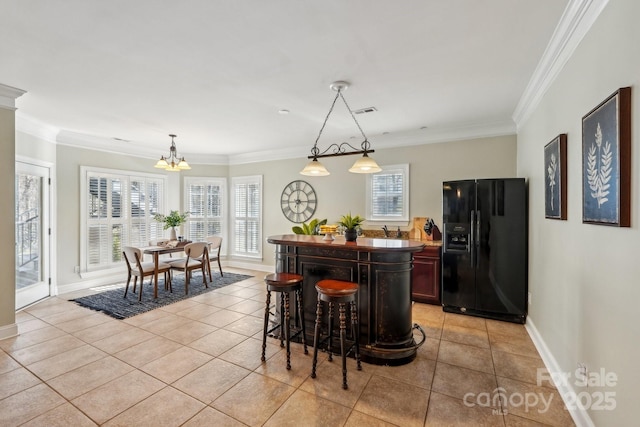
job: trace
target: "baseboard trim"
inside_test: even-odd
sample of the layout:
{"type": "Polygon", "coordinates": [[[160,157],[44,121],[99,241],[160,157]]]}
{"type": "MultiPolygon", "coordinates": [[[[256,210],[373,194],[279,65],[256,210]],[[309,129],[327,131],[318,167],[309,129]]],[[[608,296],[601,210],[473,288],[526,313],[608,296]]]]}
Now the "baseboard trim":
{"type": "Polygon", "coordinates": [[[0,340],[1,340],[17,336],[18,334],[18,327],[16,323],[15,323],[7,325],[1,326],[0,327],[0,340]]]}
{"type": "Polygon", "coordinates": [[[236,260],[228,260],[226,263],[227,266],[235,268],[240,268],[244,269],[260,271],[269,272],[274,272],[276,267],[267,265],[255,263],[238,261],[236,260]]]}
{"type": "MultiPolygon", "coordinates": [[[[543,339],[530,316],[526,322],[525,327],[544,363],[550,374],[555,378],[565,378],[561,374],[566,371],[561,369],[557,361],[543,339]]],[[[566,406],[573,406],[569,411],[577,427],[596,427],[585,409],[577,408],[575,404],[571,405],[566,405],[566,396],[575,396],[576,392],[568,381],[554,381],[555,384],[566,406]]]]}

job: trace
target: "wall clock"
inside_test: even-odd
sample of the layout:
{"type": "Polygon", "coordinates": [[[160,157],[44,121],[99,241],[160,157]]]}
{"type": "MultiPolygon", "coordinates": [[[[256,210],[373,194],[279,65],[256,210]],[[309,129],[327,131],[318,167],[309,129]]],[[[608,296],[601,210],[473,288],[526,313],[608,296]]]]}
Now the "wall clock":
{"type": "Polygon", "coordinates": [[[281,208],[284,215],[291,221],[295,223],[301,223],[306,221],[312,217],[316,209],[317,199],[315,191],[309,183],[301,180],[295,180],[284,187],[281,197],[281,208]]]}

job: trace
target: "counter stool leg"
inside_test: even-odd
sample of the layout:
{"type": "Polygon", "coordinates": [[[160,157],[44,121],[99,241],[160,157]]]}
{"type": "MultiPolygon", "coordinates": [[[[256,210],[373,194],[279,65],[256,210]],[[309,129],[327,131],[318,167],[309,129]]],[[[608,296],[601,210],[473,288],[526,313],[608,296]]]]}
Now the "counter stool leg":
{"type": "Polygon", "coordinates": [[[322,314],[322,302],[319,294],[318,297],[317,302],[316,317],[314,333],[314,348],[312,366],[311,378],[316,378],[316,370],[317,360],[319,341],[320,329],[322,314]]]}
{"type": "Polygon", "coordinates": [[[289,293],[284,291],[283,295],[284,299],[285,311],[285,327],[286,353],[287,361],[286,366],[287,370],[291,370],[290,358],[291,354],[290,347],[290,306],[289,293]]]}
{"type": "Polygon", "coordinates": [[[334,307],[332,301],[327,304],[329,305],[328,320],[328,344],[327,348],[328,352],[328,361],[333,361],[332,345],[333,337],[333,325],[334,307]]]}
{"type": "Polygon", "coordinates": [[[285,318],[284,301],[285,301],[283,293],[280,293],[280,347],[283,348],[285,347],[284,342],[285,330],[284,332],[285,324],[285,318]]]}
{"type": "Polygon", "coordinates": [[[302,341],[304,349],[304,354],[308,354],[306,339],[305,319],[304,318],[303,302],[302,289],[296,291],[298,309],[298,314],[301,324],[302,341]]]}
{"type": "Polygon", "coordinates": [[[266,351],[266,335],[267,335],[269,315],[270,315],[269,310],[270,305],[271,293],[270,291],[267,291],[265,312],[264,321],[263,335],[262,350],[261,361],[264,362],[266,361],[265,355],[266,351]]]}
{"type": "Polygon", "coordinates": [[[346,311],[344,303],[339,303],[339,323],[340,337],[341,357],[342,365],[343,383],[342,387],[346,390],[348,388],[347,381],[347,375],[346,358],[345,349],[346,327],[346,311]]]}
{"type": "Polygon", "coordinates": [[[354,335],[355,343],[355,356],[357,364],[357,369],[362,370],[360,355],[359,348],[359,329],[358,322],[357,307],[355,301],[351,301],[351,313],[352,327],[352,334],[354,335]]]}

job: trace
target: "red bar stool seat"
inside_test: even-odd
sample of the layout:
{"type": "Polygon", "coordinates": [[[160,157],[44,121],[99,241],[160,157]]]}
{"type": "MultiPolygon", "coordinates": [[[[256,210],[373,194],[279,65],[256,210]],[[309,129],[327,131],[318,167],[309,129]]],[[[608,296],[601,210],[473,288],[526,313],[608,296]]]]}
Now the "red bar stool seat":
{"type": "Polygon", "coordinates": [[[359,351],[359,333],[357,313],[356,294],[358,290],[358,283],[345,281],[328,279],[319,281],[315,287],[318,293],[318,297],[314,335],[314,351],[311,378],[316,378],[316,372],[317,358],[322,319],[322,302],[327,302],[329,307],[328,318],[328,351],[329,355],[328,360],[332,362],[331,341],[332,343],[333,325],[334,304],[338,303],[341,354],[343,378],[342,389],[348,389],[347,379],[346,356],[348,352],[346,348],[346,304],[349,304],[352,329],[352,333],[354,337],[355,356],[358,370],[362,370],[359,351]]]}

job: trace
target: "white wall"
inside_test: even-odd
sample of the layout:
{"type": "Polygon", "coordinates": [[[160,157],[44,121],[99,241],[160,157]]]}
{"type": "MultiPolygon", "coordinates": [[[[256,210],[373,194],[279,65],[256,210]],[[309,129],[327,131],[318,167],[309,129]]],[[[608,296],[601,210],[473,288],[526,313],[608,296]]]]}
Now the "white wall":
{"type": "MultiPolygon", "coordinates": [[[[7,237],[6,241],[11,242],[15,235],[15,188],[13,184],[15,180],[15,110],[0,106],[0,180],[3,184],[0,188],[0,217],[4,220],[0,222],[0,235],[7,237]]],[[[15,300],[16,284],[15,273],[15,251],[9,247],[3,251],[3,255],[0,260],[0,318],[0,339],[14,335],[17,331],[15,324],[15,300]]]]}
{"type": "Polygon", "coordinates": [[[618,375],[617,386],[609,388],[592,387],[587,389],[575,388],[576,392],[615,392],[617,408],[613,411],[592,410],[587,413],[596,425],[609,426],[637,425],[640,414],[638,402],[640,377],[637,361],[640,350],[640,341],[637,326],[636,302],[640,300],[640,261],[640,222],[638,200],[640,157],[640,87],[640,27],[638,23],[640,4],[637,0],[616,0],[610,2],[581,43],[529,120],[520,127],[518,134],[518,175],[529,177],[530,225],[529,289],[532,294],[532,303],[529,308],[529,319],[544,341],[559,370],[573,374],[579,362],[585,362],[589,371],[596,372],[601,368],[618,375]],[[581,118],[617,89],[632,85],[632,146],[631,229],[582,224],[582,145],[581,118]],[[544,219],[544,145],[561,133],[568,133],[568,221],[544,219]]]}
{"type": "MultiPolygon", "coordinates": [[[[433,217],[438,225],[442,227],[442,182],[446,180],[481,178],[514,177],[516,172],[516,146],[515,135],[488,138],[376,150],[372,156],[381,165],[390,165],[404,163],[410,163],[410,217],[423,216],[433,217]]],[[[298,174],[308,161],[304,158],[230,166],[229,176],[263,175],[264,201],[263,237],[280,234],[290,234],[292,226],[297,225],[285,219],[280,206],[280,197],[283,189],[291,181],[301,179],[310,183],[316,191],[318,203],[314,218],[327,219],[329,223],[336,223],[344,213],[365,215],[365,175],[347,172],[357,157],[355,156],[321,159],[331,174],[325,177],[309,177],[298,174]]],[[[265,241],[263,245],[263,264],[274,266],[274,248],[265,241]]],[[[363,228],[379,228],[381,224],[365,224],[363,228]]],[[[400,229],[410,230],[412,223],[400,229]]]]}
{"type": "MultiPolygon", "coordinates": [[[[308,159],[304,158],[229,166],[213,166],[192,164],[192,170],[177,174],[169,173],[169,208],[185,210],[181,191],[183,178],[187,176],[229,177],[251,175],[263,175],[264,205],[263,236],[291,233],[292,224],[283,216],[279,203],[281,192],[286,184],[297,179],[305,179],[314,186],[319,200],[315,217],[326,218],[331,222],[337,221],[341,215],[349,211],[365,215],[365,175],[351,174],[347,170],[357,158],[353,156],[324,160],[331,173],[329,177],[305,177],[298,174],[308,159]]],[[[410,163],[410,216],[433,216],[441,226],[441,184],[443,180],[471,178],[516,176],[516,138],[512,135],[489,138],[376,150],[375,157],[380,164],[410,163]]],[[[53,144],[18,131],[16,149],[18,155],[40,156],[40,160],[56,160],[57,206],[55,231],[58,243],[55,251],[57,274],[55,279],[58,286],[63,288],[86,281],[73,270],[80,262],[80,166],[89,166],[156,173],[152,166],[154,160],[53,144]]],[[[270,270],[274,264],[273,247],[264,241],[263,246],[263,259],[257,262],[258,268],[270,270]]],[[[245,260],[229,260],[237,265],[251,265],[245,260]]]]}

